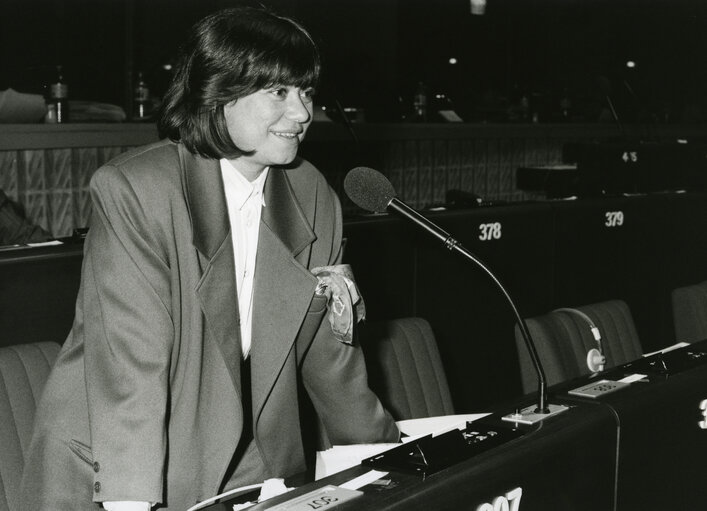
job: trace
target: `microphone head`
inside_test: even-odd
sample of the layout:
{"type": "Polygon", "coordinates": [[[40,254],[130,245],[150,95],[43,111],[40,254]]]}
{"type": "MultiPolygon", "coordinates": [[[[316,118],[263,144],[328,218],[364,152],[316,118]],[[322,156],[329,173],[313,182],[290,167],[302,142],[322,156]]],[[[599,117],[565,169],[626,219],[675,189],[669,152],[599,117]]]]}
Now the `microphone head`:
{"type": "Polygon", "coordinates": [[[377,171],[366,167],[357,167],[348,172],[344,180],[344,189],[348,197],[358,206],[365,210],[378,213],[384,212],[390,203],[396,196],[394,188],[390,182],[384,175],[377,171]]]}

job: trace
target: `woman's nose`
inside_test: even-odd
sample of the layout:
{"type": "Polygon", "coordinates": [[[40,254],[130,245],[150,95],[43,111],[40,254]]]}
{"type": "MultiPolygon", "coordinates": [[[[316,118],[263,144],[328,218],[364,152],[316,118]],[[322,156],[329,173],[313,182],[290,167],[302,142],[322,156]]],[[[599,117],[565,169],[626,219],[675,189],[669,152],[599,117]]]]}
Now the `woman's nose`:
{"type": "Polygon", "coordinates": [[[288,102],[286,114],[288,118],[300,123],[305,123],[310,120],[312,113],[312,103],[310,99],[303,98],[299,92],[293,91],[288,97],[288,102]]]}

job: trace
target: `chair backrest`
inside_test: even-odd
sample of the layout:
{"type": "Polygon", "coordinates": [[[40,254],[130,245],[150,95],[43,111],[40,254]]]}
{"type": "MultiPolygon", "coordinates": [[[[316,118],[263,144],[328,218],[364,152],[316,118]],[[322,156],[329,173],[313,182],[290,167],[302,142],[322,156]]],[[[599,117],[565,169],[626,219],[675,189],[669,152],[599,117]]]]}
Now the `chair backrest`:
{"type": "Polygon", "coordinates": [[[58,343],[46,342],[3,347],[0,350],[0,511],[11,511],[10,503],[16,499],[24,464],[24,456],[30,440],[36,405],[60,347],[58,343]]]}
{"type": "Polygon", "coordinates": [[[672,303],[676,342],[694,342],[707,339],[707,281],[698,284],[682,287],[673,290],[672,295],[672,303]]]}
{"type": "Polygon", "coordinates": [[[369,385],[396,420],[401,420],[454,414],[454,410],[448,384],[434,335],[430,325],[425,319],[414,317],[367,323],[360,329],[360,340],[365,354],[369,378],[369,385]]]}
{"type": "MultiPolygon", "coordinates": [[[[546,376],[547,384],[551,385],[577,377],[591,373],[587,363],[587,353],[594,348],[600,349],[606,359],[605,369],[640,358],[643,351],[629,307],[623,300],[609,300],[602,302],[580,306],[572,309],[564,308],[555,310],[547,314],[526,319],[527,326],[535,345],[546,376]],[[598,343],[592,332],[592,325],[598,329],[601,339],[598,343]]],[[[517,326],[515,336],[520,366],[523,391],[527,393],[537,389],[537,375],[532,365],[530,356],[517,326]]]]}

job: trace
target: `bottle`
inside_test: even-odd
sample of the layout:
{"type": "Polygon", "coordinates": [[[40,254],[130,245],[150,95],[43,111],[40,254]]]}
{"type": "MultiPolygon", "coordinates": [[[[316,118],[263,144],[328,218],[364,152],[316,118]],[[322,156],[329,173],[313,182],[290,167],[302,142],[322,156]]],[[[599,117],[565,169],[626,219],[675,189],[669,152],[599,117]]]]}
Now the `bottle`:
{"type": "Polygon", "coordinates": [[[52,103],[48,102],[46,103],[47,110],[44,118],[44,122],[50,124],[56,124],[57,122],[56,109],[56,105],[52,103]]]}
{"type": "Polygon", "coordinates": [[[568,89],[564,87],[563,91],[562,96],[559,103],[561,112],[561,119],[566,122],[570,121],[571,117],[571,110],[572,104],[569,93],[568,89]]]}
{"type": "Polygon", "coordinates": [[[527,93],[523,93],[520,98],[519,105],[519,114],[521,122],[529,122],[530,116],[530,99],[527,93]]]}
{"type": "Polygon", "coordinates": [[[406,107],[402,96],[398,94],[396,102],[396,114],[397,120],[404,122],[408,121],[409,113],[408,108],[406,107]]]}
{"type": "Polygon", "coordinates": [[[69,121],[69,88],[63,74],[63,70],[61,65],[56,65],[56,74],[53,80],[49,85],[47,104],[48,111],[47,112],[46,122],[51,123],[65,123],[69,121]]]}
{"type": "Polygon", "coordinates": [[[414,119],[418,122],[425,122],[427,119],[427,93],[426,88],[423,82],[418,82],[417,88],[413,98],[413,107],[414,111],[413,114],[414,119]]]}
{"type": "Polygon", "coordinates": [[[142,72],[138,72],[136,84],[133,90],[133,119],[139,121],[149,119],[151,114],[150,103],[150,95],[149,88],[144,79],[142,72]]]}

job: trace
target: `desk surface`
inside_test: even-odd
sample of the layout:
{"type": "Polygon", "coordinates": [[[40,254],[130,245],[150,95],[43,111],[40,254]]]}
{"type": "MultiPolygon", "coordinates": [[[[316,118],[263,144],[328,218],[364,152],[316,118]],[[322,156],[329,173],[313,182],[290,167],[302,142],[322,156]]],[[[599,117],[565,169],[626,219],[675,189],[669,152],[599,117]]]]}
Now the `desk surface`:
{"type": "MultiPolygon", "coordinates": [[[[613,505],[613,470],[606,471],[601,467],[612,466],[616,448],[616,429],[613,415],[606,409],[580,404],[546,425],[530,428],[525,435],[490,451],[485,452],[428,476],[392,471],[386,477],[392,481],[388,486],[366,486],[362,496],[336,506],[337,510],[361,510],[460,509],[460,504],[468,505],[470,510],[484,503],[490,503],[518,488],[522,489],[523,510],[547,509],[547,502],[556,502],[559,509],[566,509],[571,502],[574,510],[591,510],[610,509],[613,505]],[[582,466],[585,476],[579,478],[570,467],[582,466]],[[574,495],[584,495],[582,502],[575,502],[574,495]],[[586,439],[580,445],[576,438],[586,439]]],[[[248,508],[256,511],[272,508],[283,502],[327,484],[339,485],[367,472],[371,468],[360,465],[313,483],[302,486],[287,494],[248,508]]],[[[205,508],[210,511],[231,510],[232,502],[228,501],[205,508]]],[[[498,421],[492,418],[488,423],[498,425],[498,421]]]]}
{"type": "MultiPolygon", "coordinates": [[[[707,431],[698,427],[700,412],[698,398],[707,392],[707,355],[707,340],[678,350],[671,355],[668,372],[654,371],[646,380],[596,399],[571,397],[566,391],[593,380],[589,377],[553,387],[550,401],[570,405],[569,410],[538,425],[525,427],[523,436],[425,477],[394,471],[385,476],[393,482],[384,488],[369,486],[363,488],[363,495],[337,506],[337,510],[467,509],[481,511],[492,511],[495,502],[504,509],[502,500],[522,488],[520,509],[524,511],[554,509],[591,510],[621,510],[703,509],[707,504],[707,468],[703,462],[707,447],[707,431]]],[[[292,492],[249,508],[253,511],[269,509],[327,484],[339,485],[368,471],[368,467],[360,465],[319,481],[301,486],[292,492]]],[[[650,369],[646,358],[593,378],[616,377],[650,369]]],[[[500,416],[533,403],[531,398],[498,407],[497,412],[478,423],[498,424],[500,416]]],[[[210,511],[232,510],[232,500],[204,508],[210,511]]]]}

